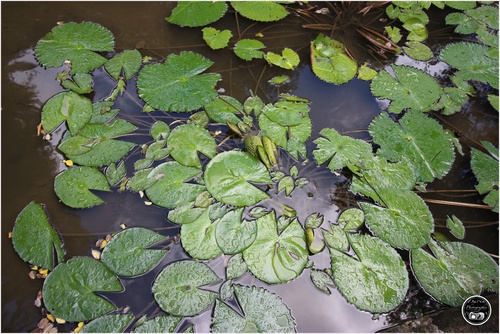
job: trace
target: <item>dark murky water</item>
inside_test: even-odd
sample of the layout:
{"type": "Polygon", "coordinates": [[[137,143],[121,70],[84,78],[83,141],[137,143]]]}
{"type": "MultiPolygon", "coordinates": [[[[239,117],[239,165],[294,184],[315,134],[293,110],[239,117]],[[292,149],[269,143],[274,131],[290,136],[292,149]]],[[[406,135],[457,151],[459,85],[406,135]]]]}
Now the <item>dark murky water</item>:
{"type": "MultiPolygon", "coordinates": [[[[120,224],[158,229],[164,234],[178,233],[167,229],[166,210],[152,206],[147,208],[137,194],[126,192],[101,195],[108,204],[85,210],[72,210],[60,204],[53,190],[53,180],[56,174],[65,168],[62,156],[54,149],[63,131],[60,130],[49,143],[36,136],[42,106],[52,95],[63,90],[54,79],[59,69],[43,69],[35,62],[33,48],[37,41],[54,27],[57,21],[91,21],[101,24],[113,32],[117,51],[142,47],[141,54],[159,58],[188,49],[201,53],[216,63],[208,70],[222,73],[223,81],[219,84],[227,93],[243,102],[251,90],[268,102],[274,102],[279,92],[288,92],[312,100],[313,140],[322,128],[331,127],[359,138],[368,139],[368,133],[361,132],[381,110],[383,102],[376,101],[370,93],[369,83],[355,80],[339,87],[320,81],[311,71],[307,63],[310,41],[317,33],[299,28],[302,18],[292,17],[263,31],[264,26],[239,19],[240,30],[250,37],[261,31],[265,34],[264,43],[273,50],[281,50],[285,45],[299,51],[303,66],[292,73],[292,82],[278,89],[266,83],[271,77],[288,71],[263,66],[262,62],[246,62],[238,60],[229,50],[213,51],[206,47],[199,29],[185,29],[166,23],[163,19],[170,14],[173,3],[98,2],[2,2],[2,307],[2,332],[31,332],[42,316],[34,301],[43,281],[28,278],[29,267],[17,256],[7,236],[19,212],[31,201],[45,203],[51,217],[65,241],[66,259],[79,255],[88,255],[96,240],[120,229],[120,224]]],[[[417,290],[411,292],[409,301],[390,314],[373,321],[371,314],[359,311],[334,290],[330,296],[317,292],[306,273],[292,282],[266,288],[278,294],[291,309],[299,332],[371,332],[431,310],[439,305],[417,290]]],[[[324,168],[316,168],[313,163],[301,167],[301,173],[312,182],[302,190],[296,190],[291,199],[280,195],[280,202],[296,207],[301,221],[312,212],[321,212],[328,221],[336,221],[339,209],[348,206],[349,196],[343,187],[346,178],[336,177],[324,168]],[[313,199],[307,196],[308,191],[314,193],[313,199]]],[[[473,99],[460,114],[443,118],[443,125],[459,133],[466,152],[483,140],[498,142],[498,114],[479,99],[473,99]]],[[[493,254],[498,254],[498,223],[484,227],[472,228],[474,224],[498,222],[498,215],[484,210],[429,204],[438,225],[437,230],[446,233],[443,227],[446,216],[454,214],[468,225],[466,242],[472,243],[493,254]]],[[[137,280],[123,280],[127,291],[113,298],[118,307],[130,306],[134,314],[155,314],[159,311],[150,294],[150,286],[161,266],[137,280]],[[139,300],[137,291],[143,291],[139,300]]],[[[453,169],[444,179],[429,185],[427,189],[473,189],[475,180],[470,170],[468,157],[457,156],[453,169]]],[[[352,22],[347,22],[335,37],[345,42],[359,62],[369,61],[382,67],[384,63],[367,52],[364,41],[353,33],[352,22]]],[[[121,99],[121,114],[138,115],[141,108],[133,85],[129,85],[126,97],[121,99]]],[[[95,101],[112,91],[114,83],[96,70],[95,77],[95,101]]],[[[431,38],[436,48],[450,40],[451,28],[434,32],[431,25],[431,38]]],[[[196,324],[196,331],[209,332],[210,311],[191,320],[196,324]]],[[[422,197],[481,203],[478,197],[446,197],[441,194],[426,194],[422,197]]],[[[219,28],[229,26],[233,33],[237,32],[232,15],[227,16],[212,26],[219,28]]],[[[174,247],[162,262],[186,257],[180,247],[174,247]]],[[[224,274],[224,259],[219,257],[209,262],[219,276],[224,274]]],[[[329,267],[329,259],[325,252],[313,258],[318,268],[329,267]]],[[[395,63],[425,66],[400,55],[395,63]]],[[[247,274],[241,283],[265,286],[247,274]]],[[[427,69],[438,74],[447,68],[438,63],[427,69]]],[[[377,24],[375,10],[364,23],[377,24]]],[[[134,121],[152,123],[150,115],[134,121]]],[[[345,7],[346,18],[356,8],[345,7]]],[[[170,117],[155,113],[152,117],[170,117]]]]}

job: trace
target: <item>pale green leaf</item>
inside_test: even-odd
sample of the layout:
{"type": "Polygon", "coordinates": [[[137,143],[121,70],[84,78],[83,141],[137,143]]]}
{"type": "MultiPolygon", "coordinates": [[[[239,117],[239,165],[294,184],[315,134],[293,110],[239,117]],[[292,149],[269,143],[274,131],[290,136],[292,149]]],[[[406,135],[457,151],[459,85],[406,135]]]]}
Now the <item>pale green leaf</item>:
{"type": "Polygon", "coordinates": [[[253,39],[242,39],[235,43],[233,50],[236,55],[240,58],[247,61],[254,59],[258,59],[264,57],[264,52],[259,50],[266,47],[261,41],[253,39]]]}
{"type": "Polygon", "coordinates": [[[277,21],[282,19],[288,15],[288,11],[281,4],[271,1],[231,1],[231,6],[241,15],[249,19],[262,22],[268,22],[277,21]]]}
{"type": "Polygon", "coordinates": [[[329,286],[334,287],[335,285],[334,281],[333,281],[332,277],[323,270],[313,269],[311,269],[310,274],[310,276],[311,280],[316,287],[320,290],[326,294],[330,295],[331,293],[328,287],[329,286]]]}
{"type": "Polygon", "coordinates": [[[241,253],[240,253],[231,257],[227,265],[226,274],[227,280],[230,280],[235,279],[241,276],[247,272],[248,268],[245,262],[244,261],[241,253]]]}
{"type": "Polygon", "coordinates": [[[210,102],[205,105],[205,110],[208,116],[217,123],[221,123],[225,124],[227,122],[238,124],[242,120],[236,115],[242,112],[243,106],[238,100],[230,96],[222,95],[210,102]]]}
{"type": "Polygon", "coordinates": [[[403,47],[404,52],[410,57],[416,60],[421,61],[427,61],[431,59],[432,59],[433,55],[432,50],[427,46],[419,42],[413,41],[409,41],[405,43],[408,45],[403,47]]]}
{"type": "Polygon", "coordinates": [[[221,31],[217,29],[211,27],[207,27],[202,29],[203,34],[203,38],[209,47],[215,50],[223,48],[228,46],[229,41],[232,36],[231,30],[225,30],[221,31]]]}
{"type": "Polygon", "coordinates": [[[299,56],[296,52],[289,48],[284,48],[281,55],[274,53],[270,51],[264,55],[265,60],[270,64],[278,66],[285,69],[293,70],[299,64],[300,60],[299,56]]]}
{"type": "Polygon", "coordinates": [[[183,318],[175,316],[167,315],[162,316],[157,316],[144,322],[136,327],[131,333],[174,333],[178,325],[183,318]]]}
{"type": "Polygon", "coordinates": [[[257,233],[257,225],[255,220],[251,221],[248,221],[242,218],[243,214],[244,208],[238,208],[234,210],[227,212],[218,222],[215,233],[217,243],[221,250],[226,254],[235,254],[240,253],[251,245],[255,240],[257,233]]]}
{"type": "Polygon", "coordinates": [[[182,26],[195,27],[203,26],[214,22],[223,17],[227,10],[227,4],[222,1],[215,2],[207,1],[180,1],[173,10],[170,17],[165,18],[168,22],[182,26]]]}
{"type": "Polygon", "coordinates": [[[465,228],[461,221],[455,216],[453,215],[450,219],[449,215],[446,220],[446,225],[447,227],[454,236],[459,239],[463,239],[465,236],[465,228]]]}

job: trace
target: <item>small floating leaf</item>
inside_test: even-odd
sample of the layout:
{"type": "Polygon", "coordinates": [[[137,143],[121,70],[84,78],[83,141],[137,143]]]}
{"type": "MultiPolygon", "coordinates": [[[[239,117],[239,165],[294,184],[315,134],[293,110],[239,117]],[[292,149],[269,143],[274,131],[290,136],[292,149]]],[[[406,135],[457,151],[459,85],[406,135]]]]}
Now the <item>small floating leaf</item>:
{"type": "Polygon", "coordinates": [[[170,128],[168,124],[162,121],[156,121],[151,127],[150,131],[150,135],[152,136],[154,140],[158,141],[162,139],[167,139],[170,133],[170,128]]]}
{"type": "Polygon", "coordinates": [[[480,194],[487,194],[482,201],[491,206],[494,212],[498,212],[499,192],[499,173],[498,150],[496,153],[496,158],[488,155],[472,147],[471,152],[471,166],[478,183],[475,187],[480,194]]]}
{"type": "Polygon", "coordinates": [[[280,76],[276,76],[272,78],[268,81],[269,83],[275,86],[279,86],[290,82],[290,77],[286,75],[282,75],[280,76]]]}
{"type": "Polygon", "coordinates": [[[311,280],[316,287],[320,290],[326,294],[330,295],[331,291],[329,290],[328,286],[335,287],[335,284],[331,276],[324,271],[325,270],[311,269],[310,274],[310,276],[311,280]]]}
{"type": "Polygon", "coordinates": [[[462,223],[458,218],[453,215],[451,218],[447,217],[446,221],[446,225],[450,230],[450,231],[453,235],[459,239],[463,239],[465,236],[465,228],[462,223]]]}
{"type": "Polygon", "coordinates": [[[373,79],[378,73],[377,71],[372,69],[365,63],[365,64],[359,67],[358,72],[358,78],[362,80],[368,81],[373,79]]]}
{"type": "Polygon", "coordinates": [[[409,41],[405,43],[408,45],[403,47],[404,52],[410,57],[416,60],[422,61],[426,61],[431,59],[433,56],[433,54],[430,48],[423,44],[419,42],[413,41],[409,41]]]}
{"type": "Polygon", "coordinates": [[[227,122],[238,124],[242,120],[236,115],[242,112],[243,106],[239,101],[234,98],[230,96],[222,95],[210,102],[205,105],[205,110],[207,114],[210,118],[216,122],[225,124],[227,122]]]}
{"type": "Polygon", "coordinates": [[[323,238],[327,246],[331,249],[335,249],[346,253],[349,249],[349,244],[346,233],[342,227],[334,224],[330,224],[331,231],[329,231],[322,229],[323,238]]]}
{"type": "Polygon", "coordinates": [[[307,228],[314,228],[312,229],[318,228],[322,225],[324,220],[324,216],[322,214],[318,213],[314,213],[306,217],[306,218],[304,226],[307,228]]]}
{"type": "Polygon", "coordinates": [[[126,175],[126,167],[124,162],[122,162],[117,166],[113,163],[109,165],[106,169],[105,174],[107,179],[110,186],[113,186],[119,183],[126,175]]]}
{"type": "Polygon", "coordinates": [[[285,191],[286,196],[290,196],[293,191],[295,188],[295,186],[293,178],[290,176],[284,176],[279,182],[277,191],[280,192],[284,189],[285,191]]]}
{"type": "Polygon", "coordinates": [[[349,231],[358,229],[363,224],[364,220],[364,215],[363,211],[357,208],[351,208],[342,212],[337,219],[339,224],[345,231],[349,231]]]}
{"type": "Polygon", "coordinates": [[[171,149],[170,154],[177,162],[185,166],[201,168],[201,163],[198,155],[198,151],[209,158],[213,158],[217,153],[217,146],[214,138],[210,135],[209,131],[193,124],[183,124],[173,129],[168,138],[168,147],[171,149]]]}
{"type": "Polygon", "coordinates": [[[244,208],[238,208],[225,214],[219,221],[216,228],[216,239],[219,246],[225,254],[235,254],[240,253],[251,245],[255,240],[257,233],[257,225],[255,220],[249,221],[242,219],[244,208]]]}
{"type": "Polygon", "coordinates": [[[173,10],[170,16],[165,19],[168,22],[182,26],[195,27],[203,26],[214,22],[223,17],[227,10],[227,4],[224,2],[182,2],[181,0],[173,10]]]}
{"type": "Polygon", "coordinates": [[[123,69],[125,80],[129,80],[140,68],[142,64],[142,56],[138,50],[126,50],[121,53],[115,56],[106,63],[104,67],[107,72],[116,80],[118,80],[121,74],[123,69]]]}
{"type": "Polygon", "coordinates": [[[277,21],[282,19],[288,15],[288,11],[280,4],[275,2],[269,1],[230,1],[232,7],[242,16],[252,20],[263,22],[268,22],[277,21]]]}
{"type": "Polygon", "coordinates": [[[247,272],[248,268],[245,262],[244,261],[241,253],[240,253],[231,257],[227,265],[226,274],[227,280],[230,280],[235,279],[241,276],[247,272]]]}
{"type": "Polygon", "coordinates": [[[211,27],[207,27],[202,29],[203,34],[203,38],[209,47],[215,50],[223,48],[228,46],[229,41],[232,36],[231,30],[225,30],[221,31],[217,29],[211,27]]]}
{"type": "Polygon", "coordinates": [[[72,76],[72,80],[68,79],[61,82],[62,86],[65,88],[70,89],[75,92],[79,94],[86,94],[92,92],[92,83],[93,85],[92,75],[85,73],[79,73],[72,76]]]}
{"type": "Polygon", "coordinates": [[[134,317],[134,314],[108,314],[95,319],[86,324],[81,328],[80,333],[119,333],[124,331],[127,326],[131,322],[134,317]]]}
{"type": "Polygon", "coordinates": [[[240,58],[247,61],[254,59],[259,59],[264,56],[264,52],[259,50],[266,47],[262,42],[254,39],[243,39],[235,43],[233,50],[236,55],[240,58]]]}
{"type": "Polygon", "coordinates": [[[42,110],[41,120],[44,131],[51,132],[63,122],[67,120],[68,127],[71,133],[75,135],[91,120],[93,112],[92,102],[87,98],[80,95],[74,92],[63,92],[53,96],[47,101],[42,110]]]}
{"type": "Polygon", "coordinates": [[[281,55],[272,52],[268,52],[268,53],[264,55],[265,60],[270,64],[278,66],[285,69],[293,70],[299,64],[300,60],[299,56],[296,52],[289,48],[284,48],[281,55]]]}
{"type": "Polygon", "coordinates": [[[136,327],[131,333],[174,333],[178,325],[183,318],[175,316],[167,315],[162,316],[157,316],[144,322],[136,327]]]}

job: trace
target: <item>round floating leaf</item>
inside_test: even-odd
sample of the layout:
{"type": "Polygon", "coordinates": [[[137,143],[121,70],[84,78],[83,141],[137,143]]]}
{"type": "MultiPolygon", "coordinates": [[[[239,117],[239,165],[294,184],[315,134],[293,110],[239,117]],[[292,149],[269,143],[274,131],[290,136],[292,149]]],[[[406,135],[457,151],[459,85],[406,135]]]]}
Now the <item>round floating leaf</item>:
{"type": "Polygon", "coordinates": [[[327,246],[331,249],[336,249],[343,252],[347,252],[349,249],[349,244],[345,230],[341,226],[333,224],[330,225],[331,232],[326,230],[322,229],[323,238],[327,246]]]}
{"type": "Polygon", "coordinates": [[[498,7],[494,6],[482,6],[477,8],[465,10],[465,14],[474,19],[486,25],[490,28],[495,30],[499,30],[499,11],[498,7]]]}
{"type": "Polygon", "coordinates": [[[200,262],[192,261],[180,261],[171,264],[161,271],[154,283],[152,289],[155,299],[163,310],[170,314],[180,316],[194,316],[202,312],[210,307],[217,297],[217,293],[201,289],[202,287],[216,283],[221,279],[206,265],[200,262]]]}
{"type": "Polygon", "coordinates": [[[239,101],[234,98],[230,96],[220,96],[217,98],[210,102],[205,105],[205,110],[209,117],[216,122],[225,124],[227,122],[238,124],[242,120],[235,114],[241,113],[243,109],[243,105],[239,101]]]}
{"type": "Polygon", "coordinates": [[[107,72],[116,80],[118,80],[121,74],[123,69],[125,80],[129,80],[140,68],[142,64],[142,56],[138,50],[126,50],[121,53],[115,56],[106,63],[104,67],[107,72]]]}
{"type": "Polygon", "coordinates": [[[453,214],[452,218],[448,217],[447,216],[446,225],[447,227],[454,236],[459,239],[463,239],[465,236],[465,228],[461,221],[455,216],[453,214]]]}
{"type": "Polygon", "coordinates": [[[316,287],[320,290],[326,294],[330,295],[331,293],[328,287],[328,286],[335,287],[335,284],[331,276],[324,271],[325,270],[311,269],[310,274],[310,276],[311,280],[316,287]]]}
{"type": "Polygon", "coordinates": [[[254,59],[258,59],[264,57],[264,52],[259,50],[266,47],[261,41],[253,39],[242,39],[235,43],[233,50],[236,55],[242,59],[248,61],[254,59]]]}
{"type": "Polygon", "coordinates": [[[170,133],[170,128],[168,124],[162,121],[156,121],[151,127],[150,132],[150,134],[156,142],[162,139],[167,139],[170,133]]]}
{"type": "Polygon", "coordinates": [[[105,176],[96,168],[92,167],[81,166],[79,167],[74,167],[64,171],[55,177],[54,186],[55,193],[64,204],[73,208],[86,208],[105,203],[102,199],[92,193],[90,190],[110,191],[109,185],[105,176]]]}
{"type": "Polygon", "coordinates": [[[368,129],[373,141],[380,146],[377,154],[392,161],[402,161],[403,157],[408,158],[411,162],[417,175],[417,181],[426,182],[430,182],[437,178],[441,178],[448,173],[454,161],[454,146],[449,136],[443,130],[441,125],[436,121],[416,110],[411,110],[402,117],[398,123],[393,122],[386,113],[382,113],[373,120],[368,129]]]}
{"type": "Polygon", "coordinates": [[[372,69],[365,63],[365,64],[359,67],[358,72],[358,78],[362,80],[368,81],[373,79],[378,73],[376,70],[372,69]]]}
{"type": "Polygon", "coordinates": [[[51,97],[43,107],[41,118],[42,125],[45,131],[51,132],[61,124],[62,122],[67,121],[68,127],[72,135],[76,135],[92,118],[93,110],[92,102],[87,98],[80,95],[74,92],[62,92],[51,97]]]}
{"type": "Polygon", "coordinates": [[[111,314],[109,315],[104,315],[98,318],[93,320],[86,324],[82,327],[79,333],[120,333],[124,331],[127,326],[132,320],[135,316],[132,314],[111,314]]]}
{"type": "Polygon", "coordinates": [[[277,21],[282,19],[288,15],[287,9],[280,4],[274,2],[268,1],[230,1],[232,7],[242,16],[252,20],[263,22],[268,22],[277,21]]]}
{"type": "Polygon", "coordinates": [[[51,270],[55,267],[54,258],[58,262],[62,262],[64,255],[61,239],[48,220],[47,216],[42,205],[32,201],[20,212],[16,219],[12,232],[12,242],[15,250],[23,260],[37,266],[51,270]]]}
{"type": "Polygon", "coordinates": [[[155,249],[146,249],[151,245],[166,238],[160,234],[148,229],[138,227],[136,228],[129,228],[122,231],[113,236],[102,252],[101,261],[116,274],[120,276],[136,276],[141,275],[151,270],[161,259],[167,252],[167,250],[155,249]]]}
{"type": "Polygon", "coordinates": [[[293,279],[301,274],[307,263],[307,255],[308,255],[304,231],[297,219],[293,221],[278,235],[276,218],[274,210],[272,212],[256,220],[258,226],[256,239],[249,248],[243,251],[243,257],[250,271],[259,279],[269,284],[283,283],[293,279]]]}
{"type": "Polygon", "coordinates": [[[256,158],[249,153],[238,151],[227,151],[219,154],[208,163],[204,174],[204,178],[207,189],[217,200],[223,203],[235,206],[250,206],[262,200],[269,198],[268,194],[248,182],[266,183],[270,183],[271,179],[267,168],[256,158]]]}
{"type": "Polygon", "coordinates": [[[499,166],[498,157],[494,158],[472,147],[471,152],[471,166],[478,183],[475,187],[480,194],[487,194],[483,201],[487,204],[491,206],[494,212],[498,212],[499,192],[499,166]]]}
{"type": "Polygon", "coordinates": [[[157,316],[144,322],[136,327],[131,333],[174,333],[178,325],[183,318],[181,317],[173,316],[167,315],[169,316],[157,316]]]}
{"type": "Polygon", "coordinates": [[[269,64],[275,65],[285,69],[293,70],[299,64],[300,60],[299,56],[296,52],[289,48],[284,48],[281,55],[269,52],[263,56],[269,64]]]}
{"type": "Polygon", "coordinates": [[[229,41],[232,36],[231,30],[225,30],[221,31],[217,29],[210,27],[202,29],[203,34],[203,38],[209,47],[213,49],[220,49],[228,46],[229,41]]]}
{"type": "Polygon", "coordinates": [[[110,186],[113,186],[119,183],[126,175],[126,166],[124,162],[123,161],[117,166],[113,163],[111,164],[106,168],[105,175],[107,179],[110,186]]]}
{"type": "Polygon", "coordinates": [[[124,289],[117,277],[107,268],[100,262],[89,257],[76,257],[71,259],[66,263],[60,263],[48,276],[45,280],[43,286],[43,291],[44,303],[47,310],[56,317],[72,322],[89,320],[94,319],[116,309],[109,301],[95,294],[95,292],[119,292],[124,289]]]}
{"type": "Polygon", "coordinates": [[[197,153],[199,152],[212,159],[217,153],[217,145],[214,139],[210,134],[209,131],[194,124],[184,124],[174,128],[169,136],[167,145],[171,149],[170,154],[177,162],[185,166],[201,168],[201,163],[197,153]]]}
{"type": "Polygon", "coordinates": [[[280,297],[260,287],[249,287],[236,284],[232,286],[242,313],[241,315],[230,307],[221,301],[217,299],[213,316],[211,328],[212,332],[229,333],[249,332],[282,333],[288,333],[295,332],[295,321],[291,314],[290,310],[283,302],[280,297]]]}
{"type": "Polygon", "coordinates": [[[213,64],[213,62],[196,53],[190,52],[181,52],[180,55],[170,54],[163,64],[154,64],[146,65],[141,71],[138,77],[137,82],[138,91],[141,98],[149,105],[154,108],[164,111],[184,112],[198,109],[217,97],[217,92],[214,87],[220,79],[220,74],[200,74],[213,64]]]}
{"type": "Polygon", "coordinates": [[[201,173],[201,169],[193,167],[186,167],[174,161],[170,161],[161,164],[156,167],[148,174],[148,178],[157,180],[153,185],[146,189],[146,194],[152,202],[160,206],[171,209],[188,203],[196,199],[199,194],[206,189],[202,185],[186,182],[201,173]]]}
{"type": "Polygon", "coordinates": [[[224,2],[214,2],[194,1],[182,2],[181,0],[173,10],[170,17],[165,18],[168,22],[182,26],[195,27],[203,26],[214,22],[223,17],[227,10],[227,4],[224,2]]]}
{"type": "Polygon", "coordinates": [[[72,76],[71,80],[64,80],[60,83],[64,88],[69,89],[79,94],[86,94],[92,92],[93,78],[91,74],[85,73],[79,73],[72,76]]]}
{"type": "Polygon", "coordinates": [[[219,221],[217,225],[215,234],[217,243],[221,250],[226,254],[236,254],[241,252],[253,243],[257,234],[257,226],[256,221],[249,221],[242,219],[244,208],[238,208],[225,214],[219,221]]]}
{"type": "Polygon", "coordinates": [[[227,265],[226,274],[227,280],[230,280],[235,279],[241,276],[247,272],[248,268],[245,262],[244,261],[241,253],[240,253],[231,257],[227,265]]]}
{"type": "Polygon", "coordinates": [[[357,208],[351,208],[342,212],[337,219],[340,226],[346,231],[355,230],[359,228],[363,224],[364,220],[364,215],[363,211],[357,208]]]}
{"type": "Polygon", "coordinates": [[[113,51],[114,45],[114,39],[113,35],[110,31],[96,23],[88,22],[77,23],[71,22],[54,27],[49,34],[48,34],[38,42],[35,48],[35,53],[38,60],[43,66],[50,67],[60,67],[67,60],[71,62],[71,74],[80,73],[87,73],[103,65],[108,60],[93,51],[113,51]]]}
{"type": "Polygon", "coordinates": [[[430,254],[422,249],[414,249],[411,253],[411,264],[413,271],[419,282],[427,293],[443,303],[453,306],[460,306],[467,297],[474,295],[480,294],[483,288],[493,291],[498,292],[498,266],[494,260],[487,254],[483,251],[475,246],[469,244],[458,242],[446,242],[438,243],[432,240],[429,245],[433,254],[430,254]]]}
{"type": "Polygon", "coordinates": [[[178,224],[188,224],[193,222],[201,216],[206,209],[207,208],[194,207],[194,202],[185,205],[179,206],[173,210],[170,210],[168,214],[168,219],[172,222],[178,224]]]}
{"type": "Polygon", "coordinates": [[[348,238],[357,258],[330,248],[333,275],[335,283],[346,299],[360,309],[374,313],[382,313],[387,312],[395,308],[403,301],[409,286],[408,272],[403,261],[395,250],[379,239],[368,235],[354,234],[348,234],[348,238]]]}
{"type": "Polygon", "coordinates": [[[433,54],[430,48],[423,44],[419,42],[411,41],[409,41],[405,44],[408,46],[403,47],[404,52],[410,57],[416,60],[422,61],[426,61],[432,59],[433,55],[433,54]]]}
{"type": "Polygon", "coordinates": [[[393,65],[392,68],[396,77],[391,76],[387,71],[380,71],[376,77],[372,81],[370,86],[372,94],[377,97],[384,99],[388,99],[392,100],[387,110],[392,113],[399,113],[405,109],[410,109],[423,112],[430,111],[433,105],[441,95],[442,89],[440,85],[428,74],[418,69],[406,66],[401,66],[393,65]]]}

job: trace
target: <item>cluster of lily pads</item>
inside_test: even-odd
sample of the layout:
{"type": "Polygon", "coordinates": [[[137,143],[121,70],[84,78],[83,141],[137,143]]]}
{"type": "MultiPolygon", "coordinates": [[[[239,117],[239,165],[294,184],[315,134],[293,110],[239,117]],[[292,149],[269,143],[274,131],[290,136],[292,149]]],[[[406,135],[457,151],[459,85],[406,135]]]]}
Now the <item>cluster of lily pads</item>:
{"type": "MultiPolygon", "coordinates": [[[[390,70],[376,71],[351,59],[342,43],[321,34],[311,42],[311,68],[320,79],[338,85],[356,77],[370,81],[374,97],[391,100],[386,112],[381,112],[367,128],[375,145],[341,134],[333,128],[322,129],[312,154],[318,165],[326,164],[334,174],[348,168],[353,174],[350,191],[359,196],[358,206],[343,211],[338,220],[326,226],[321,213],[312,213],[301,223],[294,208],[282,205],[279,211],[256,205],[270,198],[268,189],[274,188],[290,197],[295,189],[308,183],[294,167],[285,174],[275,155],[287,154],[299,161],[307,158],[306,141],[311,138],[310,100],[284,93],[273,103],[266,103],[254,94],[242,102],[215,89],[222,76],[205,72],[213,63],[198,53],[184,51],[157,62],[134,49],[114,54],[114,35],[106,28],[90,22],[60,24],[38,42],[35,49],[38,61],[45,67],[68,67],[57,76],[66,90],[51,97],[42,108],[41,125],[46,136],[63,125],[67,130],[57,147],[65,156],[68,168],[56,176],[53,187],[62,204],[83,210],[105,202],[90,190],[137,192],[153,204],[168,209],[168,221],[180,225],[180,242],[192,259],[174,262],[162,269],[152,285],[152,295],[166,315],[132,322],[134,314],[116,312],[116,306],[93,292],[118,292],[124,290],[119,277],[137,277],[154,269],[169,250],[153,246],[166,238],[159,233],[139,226],[118,231],[105,243],[100,258],[76,257],[65,261],[62,239],[50,223],[43,205],[31,201],[17,217],[12,236],[14,247],[24,261],[50,271],[43,284],[44,308],[61,321],[86,322],[81,331],[121,331],[126,329],[138,332],[175,331],[183,317],[195,316],[213,307],[212,328],[213,332],[290,332],[296,329],[291,312],[278,296],[264,289],[240,285],[233,282],[247,272],[268,284],[286,283],[309,270],[313,283],[323,292],[330,293],[328,286],[334,286],[357,308],[374,313],[390,312],[403,301],[409,286],[409,270],[397,250],[410,250],[411,270],[424,290],[434,298],[448,305],[459,306],[466,297],[486,291],[498,291],[498,264],[487,254],[476,246],[461,242],[438,241],[433,235],[435,222],[425,202],[413,190],[448,174],[455,159],[455,150],[462,154],[458,139],[425,113],[435,110],[447,114],[458,112],[474,91],[471,81],[479,81],[498,90],[498,8],[493,5],[470,6],[470,2],[446,18],[447,23],[457,25],[456,33],[477,34],[479,41],[450,44],[441,51],[438,58],[457,70],[452,78],[453,87],[442,87],[432,76],[414,67],[393,65],[390,70]],[[145,104],[142,111],[185,112],[185,120],[172,125],[160,120],[150,125],[150,142],[141,145],[141,157],[134,162],[134,171],[128,171],[124,162],[137,144],[128,140],[139,127],[120,117],[120,111],[112,107],[135,77],[138,94],[145,104]],[[116,82],[116,89],[103,101],[92,101],[86,94],[93,92],[91,71],[103,67],[116,82]],[[245,148],[236,147],[224,151],[207,127],[215,122],[241,138],[245,148]],[[225,277],[219,293],[202,288],[222,281],[204,261],[230,254],[225,277]],[[328,250],[331,257],[331,269],[317,270],[308,256],[328,250]],[[364,224],[371,233],[359,232],[364,224]],[[238,301],[239,311],[229,301],[238,301]],[[109,60],[101,54],[113,54],[109,60]]],[[[484,201],[498,213],[498,149],[484,141],[488,154],[472,148],[471,166],[478,180],[477,190],[485,196],[484,201]]],[[[224,16],[229,6],[224,2],[180,2],[166,21],[188,27],[206,26],[224,16]]],[[[412,44],[403,50],[411,54],[426,38],[425,4],[400,2],[387,7],[387,16],[401,20],[412,44]]],[[[261,59],[289,71],[301,62],[295,51],[285,48],[281,55],[262,51],[266,45],[255,39],[241,39],[232,46],[236,55],[245,60],[261,59]]],[[[288,13],[286,5],[273,2],[230,2],[240,16],[267,23],[285,18],[288,13]]],[[[212,50],[227,47],[233,33],[205,27],[203,37],[212,50]]],[[[446,222],[456,239],[464,239],[464,225],[454,216],[446,222]]],[[[497,107],[498,95],[487,97],[497,107]]],[[[433,5],[445,7],[443,1],[433,5]]]]}

